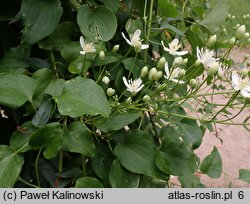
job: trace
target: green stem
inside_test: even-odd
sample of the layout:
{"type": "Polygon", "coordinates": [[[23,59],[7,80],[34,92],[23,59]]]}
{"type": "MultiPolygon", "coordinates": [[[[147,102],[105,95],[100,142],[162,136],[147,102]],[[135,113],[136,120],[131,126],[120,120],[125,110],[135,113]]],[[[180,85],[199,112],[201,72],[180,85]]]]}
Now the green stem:
{"type": "MultiPolygon", "coordinates": [[[[152,22],[153,10],[154,0],[150,0],[150,6],[149,15],[149,19],[147,29],[146,40],[146,44],[148,44],[150,36],[152,22]]],[[[145,50],[144,55],[144,63],[146,63],[147,59],[147,53],[145,50]]]]}
{"type": "Polygon", "coordinates": [[[23,183],[27,185],[28,186],[36,188],[39,188],[39,186],[37,186],[26,181],[19,176],[18,175],[18,180],[23,183]]]}
{"type": "Polygon", "coordinates": [[[84,70],[84,66],[86,58],[86,53],[83,57],[83,65],[79,75],[82,76],[84,76],[84,78],[87,78],[87,71],[84,73],[83,74],[84,70]]]}
{"type": "Polygon", "coordinates": [[[133,63],[131,67],[128,75],[128,80],[130,76],[134,67],[135,63],[135,62],[137,58],[138,53],[137,52],[133,61],[133,63]]]}
{"type": "Polygon", "coordinates": [[[237,96],[240,92],[241,91],[237,91],[229,100],[225,106],[214,115],[210,121],[212,121],[223,111],[235,100],[237,96]]]}
{"type": "Polygon", "coordinates": [[[38,186],[41,187],[40,185],[40,181],[38,167],[38,163],[42,148],[40,148],[37,156],[35,162],[35,170],[37,181],[38,186]]]}
{"type": "Polygon", "coordinates": [[[63,167],[63,151],[60,151],[59,154],[59,163],[58,167],[59,171],[59,174],[62,173],[63,167]]]}
{"type": "Polygon", "coordinates": [[[57,71],[55,60],[55,57],[53,51],[50,51],[50,55],[51,63],[55,73],[57,79],[59,77],[57,71]]]}
{"type": "Polygon", "coordinates": [[[160,145],[161,141],[160,143],[160,138],[159,137],[156,129],[155,124],[152,117],[150,112],[148,111],[149,116],[151,124],[152,124],[155,134],[155,135],[158,145],[160,145]]]}
{"type": "Polygon", "coordinates": [[[86,159],[84,155],[82,154],[81,153],[82,167],[82,176],[85,177],[86,175],[86,159]]]}

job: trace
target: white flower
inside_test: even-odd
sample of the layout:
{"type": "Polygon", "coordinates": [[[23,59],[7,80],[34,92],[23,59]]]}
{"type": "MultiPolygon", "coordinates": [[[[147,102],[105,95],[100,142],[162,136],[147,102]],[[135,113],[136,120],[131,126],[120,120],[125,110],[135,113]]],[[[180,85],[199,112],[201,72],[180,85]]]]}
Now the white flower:
{"type": "Polygon", "coordinates": [[[144,86],[142,83],[142,81],[139,77],[139,79],[131,80],[131,79],[127,81],[128,80],[124,77],[122,78],[125,85],[126,86],[128,91],[132,93],[136,93],[140,91],[144,86]]]}
{"type": "Polygon", "coordinates": [[[197,56],[198,60],[202,63],[205,68],[207,68],[212,66],[219,60],[218,58],[214,58],[214,52],[212,51],[210,51],[206,48],[201,48],[201,51],[197,46],[197,56]]]}
{"type": "Polygon", "coordinates": [[[80,50],[80,54],[84,55],[88,53],[92,53],[96,52],[96,50],[93,44],[94,43],[86,43],[85,44],[84,39],[82,35],[80,38],[80,43],[82,50],[81,52],[80,50]]]}
{"type": "Polygon", "coordinates": [[[167,44],[169,45],[169,48],[165,47],[165,46],[162,40],[161,42],[165,51],[170,52],[168,53],[172,55],[176,55],[180,56],[184,55],[188,53],[188,51],[176,51],[182,46],[179,44],[179,40],[178,39],[174,39],[171,43],[167,44]]]}
{"type": "Polygon", "coordinates": [[[250,98],[250,81],[248,77],[243,78],[243,77],[238,75],[236,71],[233,71],[232,74],[232,85],[234,89],[234,90],[239,91],[240,91],[243,97],[250,98]]]}
{"type": "Polygon", "coordinates": [[[146,49],[150,46],[149,45],[140,43],[144,40],[140,39],[141,32],[142,31],[138,29],[133,33],[135,34],[130,35],[130,40],[126,38],[126,37],[122,31],[122,35],[124,39],[125,39],[127,43],[133,47],[135,47],[139,45],[140,45],[140,49],[146,49]]]}
{"type": "Polygon", "coordinates": [[[164,75],[165,78],[176,83],[185,83],[184,81],[177,79],[179,76],[179,74],[181,70],[182,69],[178,67],[176,68],[170,73],[168,63],[167,61],[165,64],[165,69],[166,75],[164,75]]]}

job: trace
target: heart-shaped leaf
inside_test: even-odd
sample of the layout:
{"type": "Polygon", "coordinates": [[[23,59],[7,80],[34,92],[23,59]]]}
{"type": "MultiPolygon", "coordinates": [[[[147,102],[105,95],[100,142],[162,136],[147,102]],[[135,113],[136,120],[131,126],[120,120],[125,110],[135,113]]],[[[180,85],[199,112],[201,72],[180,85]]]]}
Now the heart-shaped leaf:
{"type": "Polygon", "coordinates": [[[13,74],[15,73],[10,74],[4,73],[0,73],[0,104],[11,107],[16,108],[22,106],[26,101],[30,101],[32,104],[32,98],[37,86],[35,80],[25,75],[19,74],[13,74]]]}
{"type": "Polygon", "coordinates": [[[75,187],[78,188],[103,188],[103,186],[101,182],[95,178],[93,177],[82,177],[84,178],[79,178],[76,182],[76,183],[75,187]]]}
{"type": "Polygon", "coordinates": [[[10,147],[3,145],[1,145],[0,148],[0,187],[3,188],[13,187],[17,179],[17,178],[21,171],[22,166],[24,161],[22,156],[18,154],[15,153],[10,147]],[[3,156],[4,154],[4,158],[3,156]]]}
{"type": "Polygon", "coordinates": [[[125,168],[134,173],[144,174],[149,176],[163,178],[166,176],[156,167],[155,163],[156,153],[156,147],[154,144],[152,139],[145,132],[138,130],[132,130],[130,131],[129,131],[125,139],[124,143],[120,144],[117,144],[114,150],[114,151],[118,158],[120,162],[125,168]]]}
{"type": "Polygon", "coordinates": [[[79,117],[85,114],[91,115],[95,115],[100,114],[105,117],[108,117],[110,113],[110,107],[105,94],[103,90],[96,82],[91,79],[84,78],[80,77],[75,78],[65,82],[63,93],[61,96],[55,97],[55,100],[58,106],[58,109],[61,114],[70,116],[74,118],[79,117]]]}
{"type": "Polygon", "coordinates": [[[22,34],[22,40],[28,43],[32,44],[38,42],[38,41],[52,33],[56,28],[58,24],[63,11],[60,0],[44,0],[42,1],[38,0],[23,0],[22,3],[21,7],[21,11],[20,11],[22,16],[23,22],[25,26],[24,30],[22,34]]]}
{"type": "Polygon", "coordinates": [[[84,154],[86,156],[92,157],[94,153],[94,145],[93,138],[91,134],[85,126],[84,126],[79,122],[74,122],[69,125],[63,137],[63,141],[62,148],[63,150],[72,152],[84,154]]]}
{"type": "Polygon", "coordinates": [[[85,37],[93,41],[96,37],[103,41],[109,41],[114,35],[116,31],[117,27],[117,20],[115,15],[112,10],[104,6],[99,6],[95,9],[91,9],[90,7],[85,4],[79,8],[77,16],[77,21],[81,31],[85,37]]]}
{"type": "Polygon", "coordinates": [[[214,178],[219,178],[222,172],[222,160],[217,148],[214,145],[214,148],[210,155],[209,155],[205,158],[203,160],[200,167],[201,172],[207,174],[209,177],[214,178]]]}
{"type": "Polygon", "coordinates": [[[56,156],[58,153],[61,147],[62,141],[63,132],[62,131],[59,123],[55,122],[54,123],[50,123],[44,126],[43,128],[39,129],[33,133],[29,141],[29,144],[32,149],[34,149],[45,148],[44,153],[43,152],[45,158],[48,159],[50,159],[56,156]]]}
{"type": "Polygon", "coordinates": [[[118,160],[115,160],[112,165],[109,175],[109,177],[110,183],[113,188],[134,188],[138,187],[139,183],[139,180],[140,176],[131,172],[130,172],[123,167],[118,160]]]}

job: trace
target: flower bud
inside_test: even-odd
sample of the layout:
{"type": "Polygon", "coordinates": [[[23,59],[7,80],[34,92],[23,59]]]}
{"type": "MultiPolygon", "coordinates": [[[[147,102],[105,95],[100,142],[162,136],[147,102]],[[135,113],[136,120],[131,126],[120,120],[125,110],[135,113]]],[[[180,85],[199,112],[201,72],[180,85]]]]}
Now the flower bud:
{"type": "Polygon", "coordinates": [[[235,27],[235,29],[238,29],[240,26],[240,24],[236,24],[235,27]]]}
{"type": "Polygon", "coordinates": [[[150,81],[155,80],[157,77],[157,69],[156,68],[152,68],[149,72],[149,73],[148,77],[150,81]]]}
{"type": "Polygon", "coordinates": [[[240,39],[243,38],[246,31],[246,29],[245,25],[241,25],[237,30],[235,36],[236,39],[240,39]]]}
{"type": "Polygon", "coordinates": [[[249,72],[247,68],[243,68],[241,71],[242,76],[247,77],[248,76],[248,72],[249,72]]]}
{"type": "Polygon", "coordinates": [[[227,29],[225,28],[222,29],[223,34],[227,34],[227,29]]]}
{"type": "Polygon", "coordinates": [[[233,16],[229,13],[228,15],[227,15],[228,20],[229,19],[233,16]]]}
{"type": "Polygon", "coordinates": [[[215,62],[217,63],[215,63],[209,68],[208,75],[210,76],[214,76],[217,72],[219,67],[219,63],[215,62]]]}
{"type": "Polygon", "coordinates": [[[186,70],[185,69],[181,69],[178,75],[178,76],[180,79],[184,78],[186,74],[186,70]]]}
{"type": "Polygon", "coordinates": [[[115,89],[111,88],[108,88],[107,91],[107,95],[111,97],[112,96],[115,94],[115,89]]]}
{"type": "Polygon", "coordinates": [[[234,19],[236,18],[234,14],[232,17],[231,15],[231,19],[234,20],[236,20],[234,19]]]}
{"type": "Polygon", "coordinates": [[[216,35],[212,35],[214,36],[211,36],[207,42],[207,46],[210,47],[211,47],[215,44],[217,40],[217,36],[216,35]]]}
{"type": "Polygon", "coordinates": [[[233,37],[230,39],[229,40],[228,42],[230,46],[234,45],[236,41],[235,37],[233,37]]]}
{"type": "Polygon", "coordinates": [[[100,60],[104,60],[105,59],[105,55],[104,51],[100,51],[99,54],[99,58],[100,60]]]}
{"type": "Polygon", "coordinates": [[[247,32],[244,34],[244,38],[249,38],[250,35],[249,32],[247,32]]]}
{"type": "Polygon", "coordinates": [[[183,64],[187,64],[188,60],[188,58],[184,58],[186,59],[183,59],[183,64]]]}
{"type": "Polygon", "coordinates": [[[195,79],[191,79],[189,82],[190,87],[193,89],[197,86],[197,81],[195,79]]]}
{"type": "Polygon", "coordinates": [[[166,62],[166,61],[165,57],[161,57],[159,61],[158,60],[157,68],[161,68],[159,69],[163,68],[166,62]]]}
{"type": "Polygon", "coordinates": [[[137,53],[141,52],[141,41],[136,41],[135,44],[134,49],[135,47],[135,52],[137,53]]]}
{"type": "Polygon", "coordinates": [[[201,63],[202,62],[198,59],[197,59],[194,64],[195,67],[198,67],[201,63]]]}
{"type": "Polygon", "coordinates": [[[150,101],[151,100],[150,96],[146,95],[143,97],[143,102],[146,103],[150,101]]]}
{"type": "Polygon", "coordinates": [[[183,58],[181,57],[176,57],[173,62],[173,66],[176,67],[182,64],[183,64],[183,58]]]}
{"type": "Polygon", "coordinates": [[[112,52],[117,52],[119,49],[120,45],[116,45],[112,48],[112,52]]]}
{"type": "Polygon", "coordinates": [[[110,80],[107,76],[105,76],[102,78],[102,82],[105,84],[109,84],[110,80]]]}
{"type": "Polygon", "coordinates": [[[145,66],[141,69],[140,76],[141,78],[145,77],[148,73],[148,68],[149,67],[145,66]]]}
{"type": "Polygon", "coordinates": [[[156,76],[155,79],[156,81],[160,79],[161,78],[163,74],[162,71],[158,71],[156,76]]]}

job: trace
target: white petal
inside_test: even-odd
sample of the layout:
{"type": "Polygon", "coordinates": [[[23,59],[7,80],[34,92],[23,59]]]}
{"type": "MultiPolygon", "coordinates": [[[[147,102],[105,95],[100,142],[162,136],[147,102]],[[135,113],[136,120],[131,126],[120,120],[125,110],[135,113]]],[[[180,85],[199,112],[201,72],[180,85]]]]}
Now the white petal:
{"type": "Polygon", "coordinates": [[[123,37],[129,45],[131,45],[131,41],[127,39],[123,32],[121,33],[123,37]]]}
{"type": "Polygon", "coordinates": [[[165,62],[165,72],[168,79],[170,74],[169,69],[168,62],[165,62]]]}
{"type": "Polygon", "coordinates": [[[240,79],[236,71],[233,71],[232,74],[232,85],[235,91],[236,90],[240,90],[240,86],[239,81],[240,79]]]}
{"type": "Polygon", "coordinates": [[[172,79],[170,80],[176,83],[182,83],[180,84],[186,83],[184,81],[176,79],[172,79]]]}
{"type": "Polygon", "coordinates": [[[138,29],[134,32],[133,39],[139,39],[141,34],[141,30],[138,29]]]}
{"type": "Polygon", "coordinates": [[[175,55],[181,56],[187,54],[189,52],[187,51],[175,51],[175,53],[174,51],[175,55]]]}
{"type": "Polygon", "coordinates": [[[127,79],[124,77],[122,78],[124,83],[127,88],[130,88],[131,87],[128,83],[127,79]]]}
{"type": "Polygon", "coordinates": [[[167,48],[164,44],[164,42],[162,40],[161,43],[165,51],[165,48],[167,48]]]}
{"type": "Polygon", "coordinates": [[[170,44],[169,42],[169,47],[176,46],[177,47],[179,43],[179,39],[175,38],[170,44]]]}
{"type": "Polygon", "coordinates": [[[85,51],[80,51],[81,56],[82,55],[85,55],[86,54],[85,51]]]}
{"type": "Polygon", "coordinates": [[[142,84],[142,85],[138,87],[137,92],[139,92],[144,86],[144,84],[142,84]]]}
{"type": "Polygon", "coordinates": [[[243,88],[241,91],[242,96],[247,97],[245,98],[250,98],[250,85],[249,87],[243,88]]]}
{"type": "Polygon", "coordinates": [[[149,48],[149,45],[145,44],[142,44],[141,47],[141,49],[145,49],[149,48]]]}
{"type": "Polygon", "coordinates": [[[85,45],[83,36],[81,36],[80,39],[80,44],[83,50],[84,50],[84,47],[85,45]]]}

